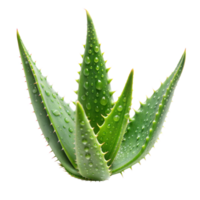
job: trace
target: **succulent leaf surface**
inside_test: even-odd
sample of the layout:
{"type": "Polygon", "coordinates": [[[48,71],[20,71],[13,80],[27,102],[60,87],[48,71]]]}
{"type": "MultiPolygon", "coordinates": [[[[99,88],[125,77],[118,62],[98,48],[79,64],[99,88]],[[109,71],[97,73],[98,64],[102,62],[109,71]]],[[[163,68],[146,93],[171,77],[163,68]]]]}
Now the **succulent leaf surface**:
{"type": "Polygon", "coordinates": [[[103,152],[109,152],[105,155],[105,159],[110,160],[109,163],[110,165],[113,161],[118,151],[120,146],[125,132],[129,117],[129,113],[131,106],[132,95],[133,75],[133,70],[132,70],[129,75],[128,79],[121,95],[118,99],[109,115],[105,117],[105,121],[103,125],[100,127],[100,131],[98,133],[98,139],[100,143],[105,143],[102,147],[103,152]]]}
{"type": "Polygon", "coordinates": [[[162,83],[159,89],[155,91],[151,97],[147,99],[145,103],[140,106],[139,110],[135,112],[135,115],[131,119],[129,124],[128,124],[126,132],[124,136],[124,139],[120,147],[120,148],[111,168],[113,174],[118,173],[128,168],[137,163],[147,155],[153,146],[157,139],[163,124],[166,115],[168,111],[175,88],[180,76],[184,66],[186,53],[184,52],[176,68],[172,74],[168,77],[164,83],[162,83]]]}
{"type": "Polygon", "coordinates": [[[121,95],[114,105],[112,97],[113,93],[110,89],[110,84],[113,79],[109,79],[107,74],[110,68],[105,67],[106,62],[103,58],[92,19],[87,10],[87,37],[83,59],[81,66],[80,79],[76,80],[80,87],[76,92],[78,96],[78,101],[73,102],[76,106],[76,111],[73,111],[70,107],[52,88],[36,66],[24,45],[18,32],[17,37],[19,49],[27,83],[31,101],[39,124],[45,138],[62,167],[72,176],[84,180],[102,181],[107,179],[112,175],[119,173],[137,163],[147,155],[158,138],[161,129],[166,115],[168,111],[175,88],[180,77],[185,63],[186,52],[184,52],[177,66],[170,76],[161,85],[145,103],[142,103],[139,109],[132,118],[129,118],[132,97],[133,69],[131,72],[126,83],[121,95]]]}
{"type": "Polygon", "coordinates": [[[93,128],[91,127],[86,115],[82,106],[79,102],[77,102],[76,111],[76,136],[75,143],[76,149],[77,163],[80,174],[84,177],[93,180],[104,180],[108,179],[110,175],[109,168],[107,165],[107,162],[104,157],[104,152],[103,154],[101,147],[103,145],[98,142],[97,137],[93,131],[93,128]]]}

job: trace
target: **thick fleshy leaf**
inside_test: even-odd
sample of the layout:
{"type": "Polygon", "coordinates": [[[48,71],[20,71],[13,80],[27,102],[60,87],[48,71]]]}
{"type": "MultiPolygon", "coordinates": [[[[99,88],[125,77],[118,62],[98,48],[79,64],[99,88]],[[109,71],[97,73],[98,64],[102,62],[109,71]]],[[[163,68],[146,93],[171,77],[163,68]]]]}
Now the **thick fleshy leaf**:
{"type": "Polygon", "coordinates": [[[121,95],[110,113],[106,118],[105,116],[105,121],[103,125],[100,127],[100,131],[98,133],[98,139],[100,143],[105,143],[102,147],[103,152],[108,152],[105,156],[106,159],[109,160],[109,165],[112,163],[120,147],[127,125],[129,117],[129,113],[131,106],[132,95],[133,75],[133,70],[132,70],[129,75],[128,79],[124,88],[121,95]]]}
{"type": "Polygon", "coordinates": [[[180,76],[184,66],[186,53],[184,52],[176,68],[172,74],[166,80],[161,86],[151,97],[147,99],[145,103],[141,105],[139,110],[135,112],[135,116],[131,120],[127,127],[127,131],[124,136],[124,140],[123,141],[116,157],[113,163],[111,168],[112,174],[115,174],[121,172],[126,169],[137,163],[146,156],[146,154],[150,151],[158,137],[159,134],[162,127],[163,122],[168,111],[175,88],[180,76]]]}
{"type": "Polygon", "coordinates": [[[77,163],[80,174],[84,177],[88,179],[95,180],[105,180],[109,178],[110,174],[109,169],[107,165],[107,162],[104,157],[104,154],[101,149],[101,145],[98,141],[96,136],[92,129],[82,106],[79,102],[77,102],[76,111],[76,131],[75,146],[77,159],[77,163]]]}
{"type": "Polygon", "coordinates": [[[108,79],[108,74],[109,68],[106,69],[103,57],[92,20],[88,12],[86,10],[87,18],[87,40],[84,46],[85,50],[83,57],[83,63],[81,64],[80,79],[76,80],[79,85],[77,104],[74,102],[77,108],[76,114],[52,88],[33,62],[20,37],[18,31],[17,34],[18,43],[31,101],[39,124],[48,144],[60,162],[60,166],[64,167],[69,174],[77,178],[85,180],[98,180],[100,181],[108,179],[110,175],[119,173],[137,163],[147,155],[151,149],[158,137],[170,105],[175,88],[184,67],[186,53],[184,53],[173,73],[166,80],[157,91],[155,91],[151,98],[147,98],[146,102],[140,106],[139,110],[135,112],[135,116],[129,119],[129,114],[131,102],[133,75],[133,70],[130,74],[122,94],[119,98],[114,107],[112,96],[114,92],[110,92],[110,83],[112,79],[108,79]]]}
{"type": "Polygon", "coordinates": [[[88,118],[91,119],[90,123],[93,128],[94,126],[94,132],[97,133],[99,129],[97,124],[101,125],[104,120],[102,115],[106,115],[109,113],[112,106],[112,92],[110,92],[110,81],[107,76],[108,69],[106,69],[104,60],[100,49],[100,45],[98,41],[95,29],[91,18],[88,12],[86,10],[87,18],[87,39],[85,47],[85,52],[83,56],[83,62],[81,65],[80,80],[78,80],[79,84],[78,95],[78,101],[82,104],[88,118]]]}
{"type": "MultiPolygon", "coordinates": [[[[26,78],[28,83],[29,76],[33,79],[31,79],[35,83],[31,82],[28,86],[29,92],[33,98],[32,102],[36,101],[37,94],[41,98],[40,105],[42,102],[43,106],[42,111],[37,110],[37,115],[40,126],[44,121],[50,123],[45,125],[45,127],[50,126],[50,130],[54,130],[53,131],[55,135],[55,139],[57,136],[57,143],[59,141],[64,151],[61,155],[59,155],[57,147],[54,148],[52,144],[52,149],[57,157],[62,157],[64,152],[65,152],[68,158],[74,167],[76,167],[75,161],[74,138],[75,125],[74,118],[74,112],[70,109],[69,105],[65,104],[63,100],[58,95],[47,82],[45,77],[43,77],[41,73],[37,68],[31,58],[22,41],[18,32],[17,31],[17,36],[19,48],[24,68],[26,72],[26,78]],[[47,114],[46,115],[42,114],[44,109],[47,114]],[[43,117],[38,117],[41,115],[43,117]]],[[[46,131],[44,127],[41,127],[43,132],[45,133],[46,131]]],[[[60,162],[63,163],[63,160],[60,158],[60,162]]],[[[41,109],[41,104],[40,107],[41,109]]]]}

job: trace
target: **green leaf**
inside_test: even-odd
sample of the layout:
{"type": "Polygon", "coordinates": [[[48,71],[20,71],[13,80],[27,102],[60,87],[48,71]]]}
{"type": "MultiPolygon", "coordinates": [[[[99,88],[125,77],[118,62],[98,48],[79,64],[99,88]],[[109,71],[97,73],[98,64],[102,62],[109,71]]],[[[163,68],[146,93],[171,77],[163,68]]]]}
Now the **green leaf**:
{"type": "Polygon", "coordinates": [[[128,79],[121,95],[118,99],[110,114],[105,118],[105,122],[104,123],[100,128],[100,130],[98,134],[98,139],[100,143],[106,143],[102,146],[102,150],[105,152],[109,152],[105,155],[105,159],[110,160],[109,165],[112,163],[118,151],[120,146],[125,132],[129,117],[129,113],[131,106],[132,95],[133,75],[133,70],[132,70],[129,75],[128,79]]]}
{"type": "Polygon", "coordinates": [[[110,94],[110,85],[108,82],[107,71],[103,57],[101,51],[100,46],[92,20],[88,12],[86,10],[87,18],[87,39],[85,47],[85,52],[83,58],[83,63],[81,64],[81,68],[79,84],[78,95],[78,101],[82,104],[88,118],[91,119],[90,123],[93,128],[94,126],[94,132],[97,133],[99,129],[97,124],[101,125],[104,120],[102,115],[106,115],[109,113],[112,106],[112,94],[110,94]]]}
{"type": "Polygon", "coordinates": [[[77,102],[76,111],[76,133],[75,146],[77,159],[77,163],[80,174],[84,177],[88,179],[95,180],[105,180],[109,178],[110,174],[109,169],[107,165],[107,161],[104,158],[104,154],[101,149],[101,145],[98,141],[92,129],[82,106],[79,102],[77,102]]]}
{"type": "MultiPolygon", "coordinates": [[[[76,167],[75,160],[74,140],[74,136],[73,132],[75,131],[74,114],[68,105],[64,103],[64,102],[52,88],[48,83],[45,78],[37,68],[31,57],[23,44],[23,43],[18,32],[17,31],[17,36],[19,48],[23,65],[25,71],[27,82],[31,82],[28,85],[29,92],[32,99],[32,103],[36,101],[39,95],[41,101],[37,102],[40,104],[40,109],[41,110],[37,109],[37,113],[38,121],[40,125],[45,122],[45,123],[49,123],[44,126],[49,128],[47,129],[53,130],[55,137],[57,134],[57,143],[59,138],[59,140],[62,147],[68,158],[74,167],[76,167]],[[45,111],[46,115],[43,114],[43,111],[45,111]],[[43,117],[38,117],[41,115],[43,117]],[[31,81],[28,80],[31,79],[31,81]]],[[[55,153],[57,147],[52,148],[57,157],[59,157],[59,151],[55,153]]],[[[41,131],[47,132],[44,127],[41,131]]],[[[62,158],[60,161],[62,162],[62,158]]]]}
{"type": "Polygon", "coordinates": [[[127,131],[124,136],[124,141],[123,141],[116,157],[111,168],[112,174],[119,173],[137,163],[146,156],[149,152],[157,139],[159,134],[162,127],[163,122],[168,111],[175,88],[180,76],[184,66],[185,60],[186,52],[184,52],[176,68],[172,74],[166,80],[157,91],[155,91],[151,98],[147,98],[146,102],[140,106],[139,110],[135,112],[135,116],[131,120],[131,121],[127,127],[127,131]]]}

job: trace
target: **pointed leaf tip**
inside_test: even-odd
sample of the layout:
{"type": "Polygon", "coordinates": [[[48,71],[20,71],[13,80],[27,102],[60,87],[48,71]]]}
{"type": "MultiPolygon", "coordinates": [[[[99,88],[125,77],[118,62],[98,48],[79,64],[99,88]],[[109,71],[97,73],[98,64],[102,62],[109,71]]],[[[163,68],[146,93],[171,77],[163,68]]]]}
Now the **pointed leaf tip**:
{"type": "Polygon", "coordinates": [[[85,8],[83,9],[87,16],[91,16],[92,13],[91,12],[88,8],[85,8]]]}
{"type": "Polygon", "coordinates": [[[112,163],[119,149],[125,132],[129,117],[130,106],[131,106],[133,78],[133,70],[131,70],[126,83],[122,92],[115,105],[111,110],[109,114],[106,118],[98,133],[98,139],[100,143],[106,143],[103,147],[102,145],[102,149],[103,153],[108,151],[108,154],[105,155],[106,160],[112,159],[109,162],[110,165],[112,163]],[[108,132],[112,134],[106,134],[104,133],[109,133],[108,132]]]}
{"type": "Polygon", "coordinates": [[[143,104],[143,108],[136,111],[132,122],[128,126],[126,134],[124,136],[127,142],[122,143],[119,150],[119,153],[112,164],[112,174],[119,173],[119,172],[128,168],[137,163],[148,154],[152,147],[154,147],[154,143],[156,142],[160,132],[163,125],[164,120],[169,108],[170,104],[175,88],[180,76],[184,66],[185,60],[185,50],[177,66],[170,76],[166,80],[160,87],[159,89],[155,91],[151,97],[146,100],[145,104],[143,104]],[[141,130],[143,133],[147,133],[144,138],[141,138],[141,133],[137,129],[141,130]],[[127,147],[132,147],[128,154],[127,147]],[[148,124],[145,124],[147,118],[148,120],[148,124]]]}
{"type": "Polygon", "coordinates": [[[186,59],[188,62],[188,47],[183,47],[184,52],[185,50],[186,55],[186,59]]]}
{"type": "Polygon", "coordinates": [[[15,28],[15,33],[16,35],[19,34],[20,31],[19,28],[15,28]]]}
{"type": "Polygon", "coordinates": [[[76,121],[76,130],[75,143],[77,163],[80,174],[84,177],[87,178],[94,180],[106,180],[110,176],[106,160],[104,159],[104,155],[102,151],[101,150],[101,146],[98,141],[92,129],[85,113],[81,104],[81,103],[77,102],[76,121]],[[100,163],[101,167],[101,170],[97,170],[96,163],[100,163]],[[88,174],[88,169],[90,169],[90,170],[88,174]]]}

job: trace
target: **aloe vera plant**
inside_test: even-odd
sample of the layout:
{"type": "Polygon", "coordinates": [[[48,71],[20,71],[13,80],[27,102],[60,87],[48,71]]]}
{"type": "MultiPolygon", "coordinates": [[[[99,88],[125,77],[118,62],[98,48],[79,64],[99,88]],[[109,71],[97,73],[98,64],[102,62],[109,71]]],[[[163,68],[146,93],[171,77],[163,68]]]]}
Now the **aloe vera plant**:
{"type": "Polygon", "coordinates": [[[23,43],[17,30],[17,37],[21,58],[31,100],[39,125],[49,145],[63,168],[72,176],[84,180],[96,180],[100,181],[108,179],[110,176],[121,172],[137,163],[147,155],[158,138],[164,119],[169,108],[174,91],[184,66],[186,53],[184,52],[177,66],[172,74],[161,85],[159,89],[155,91],[151,97],[146,99],[146,103],[141,103],[140,107],[133,117],[129,117],[129,112],[131,108],[132,94],[133,76],[134,72],[131,70],[124,88],[115,104],[112,97],[113,93],[110,88],[110,84],[112,79],[108,79],[108,75],[109,68],[105,67],[106,62],[103,58],[92,19],[86,10],[87,18],[87,37],[83,59],[81,65],[80,77],[77,81],[79,84],[78,93],[78,99],[75,103],[77,111],[73,111],[67,103],[56,93],[36,66],[23,43]]]}

